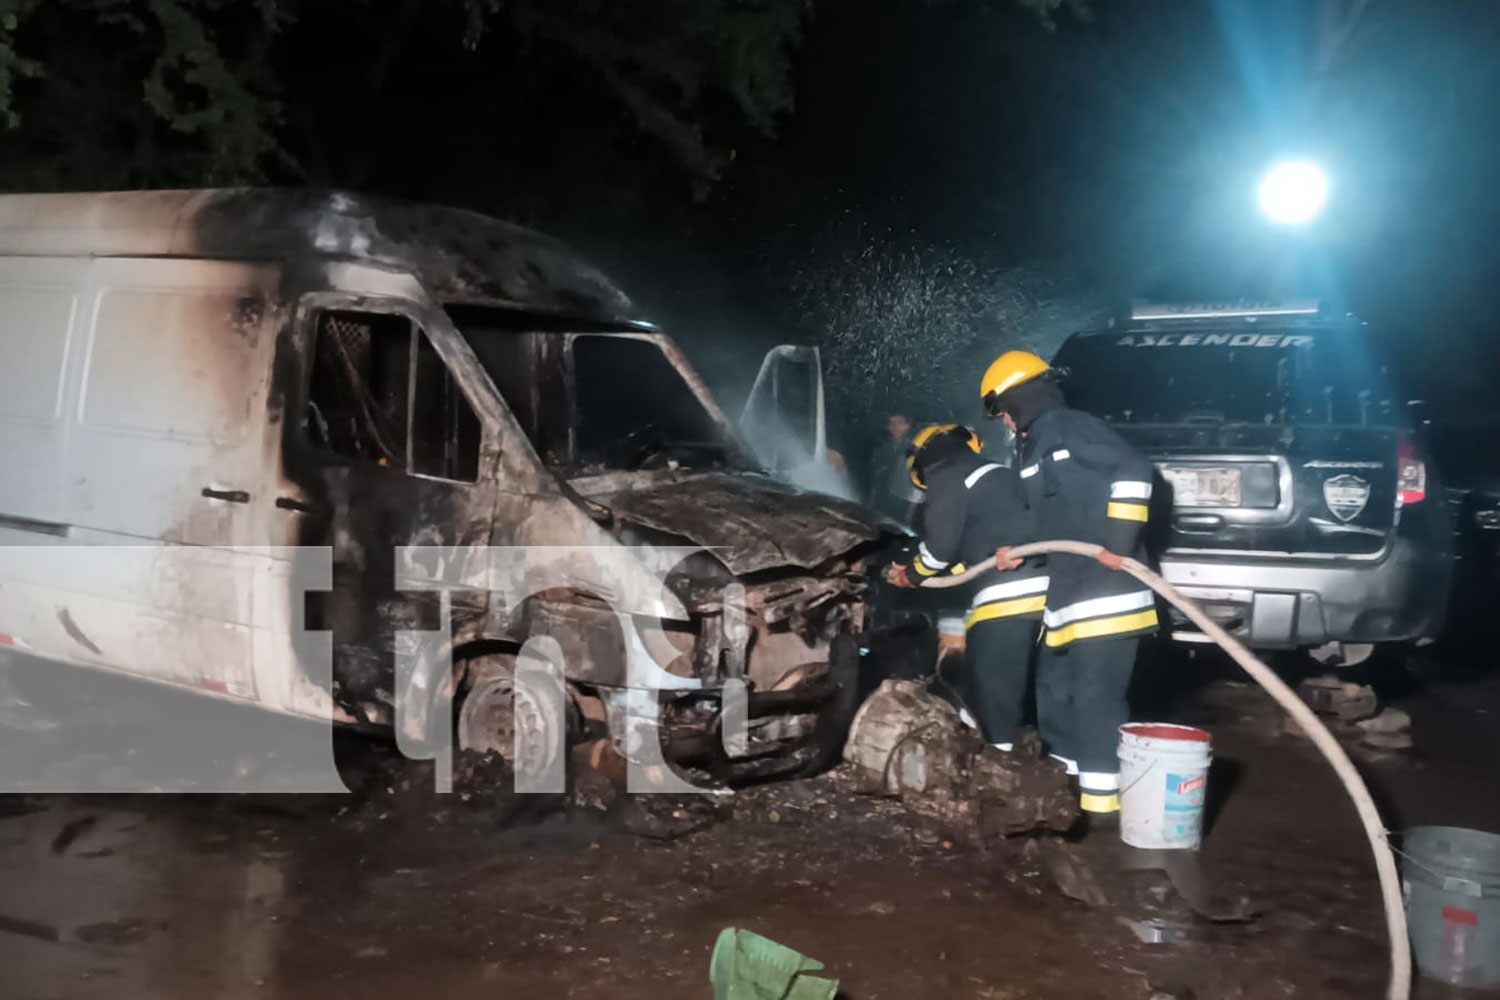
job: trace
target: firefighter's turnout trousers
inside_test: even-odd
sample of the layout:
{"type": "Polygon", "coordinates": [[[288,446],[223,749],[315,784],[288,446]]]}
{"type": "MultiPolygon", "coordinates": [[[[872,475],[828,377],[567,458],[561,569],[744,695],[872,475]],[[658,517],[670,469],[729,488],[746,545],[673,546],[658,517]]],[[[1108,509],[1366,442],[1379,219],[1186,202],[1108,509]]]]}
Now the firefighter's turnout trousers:
{"type": "MultiPolygon", "coordinates": [[[[1026,688],[1037,625],[1045,606],[1048,579],[1042,560],[1034,560],[1012,572],[985,574],[973,589],[965,625],[967,645],[963,700],[989,742],[1007,748],[1022,720],[1026,688]]],[[[946,460],[929,471],[921,544],[907,571],[915,579],[963,572],[967,566],[993,561],[996,548],[1021,544],[1036,537],[1032,516],[1016,471],[966,451],[946,460]]]]}
{"type": "Polygon", "coordinates": [[[1024,703],[1039,620],[1035,613],[984,620],[967,626],[963,700],[987,740],[1003,749],[1011,749],[1014,734],[1024,722],[1024,703]]]}
{"type": "MultiPolygon", "coordinates": [[[[1093,559],[1058,554],[1048,559],[1050,582],[1043,619],[1042,654],[1036,675],[1039,728],[1051,751],[1078,773],[1083,810],[1090,813],[1114,813],[1119,809],[1118,727],[1128,721],[1127,691],[1140,636],[1154,632],[1158,623],[1154,593],[1132,577],[1108,569],[1093,559]]],[[[1094,542],[1117,554],[1144,560],[1142,538],[1152,491],[1152,466],[1104,422],[1080,411],[1059,406],[1036,417],[1022,435],[1020,476],[1039,520],[1039,538],[1094,542]]]]}
{"type": "Polygon", "coordinates": [[[1094,638],[1061,646],[1045,646],[1038,661],[1036,687],[1038,728],[1049,750],[1068,765],[1070,772],[1076,770],[1080,788],[1080,806],[1087,813],[1110,813],[1118,811],[1119,788],[1117,746],[1119,728],[1130,720],[1126,697],[1137,651],[1138,638],[1094,638]]]}

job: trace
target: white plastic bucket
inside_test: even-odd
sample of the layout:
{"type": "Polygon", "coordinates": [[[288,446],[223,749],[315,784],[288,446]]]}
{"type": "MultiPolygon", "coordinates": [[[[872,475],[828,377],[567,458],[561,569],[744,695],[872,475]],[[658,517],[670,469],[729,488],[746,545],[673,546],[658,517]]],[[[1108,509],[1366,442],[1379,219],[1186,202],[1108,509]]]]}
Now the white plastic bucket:
{"type": "Polygon", "coordinates": [[[1201,841],[1204,800],[1211,757],[1211,737],[1208,732],[1192,727],[1161,723],[1132,723],[1121,727],[1118,754],[1120,766],[1121,805],[1120,824],[1121,839],[1129,846],[1146,849],[1197,849],[1201,841]]]}
{"type": "Polygon", "coordinates": [[[952,646],[962,649],[965,644],[965,618],[961,616],[942,616],[937,619],[937,627],[940,643],[946,646],[952,646]]]}
{"type": "Polygon", "coordinates": [[[1405,831],[1403,869],[1408,924],[1417,966],[1424,976],[1455,985],[1486,989],[1500,986],[1500,836],[1475,830],[1449,827],[1420,827],[1405,831]]]}

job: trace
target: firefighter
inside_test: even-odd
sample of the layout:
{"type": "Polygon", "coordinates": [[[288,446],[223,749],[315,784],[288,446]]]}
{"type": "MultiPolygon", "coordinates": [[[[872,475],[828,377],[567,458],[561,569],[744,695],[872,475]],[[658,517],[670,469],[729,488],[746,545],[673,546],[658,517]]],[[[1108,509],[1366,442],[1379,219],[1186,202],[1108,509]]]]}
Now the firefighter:
{"type": "MultiPolygon", "coordinates": [[[[1153,592],[1133,577],[1118,571],[1121,556],[1144,557],[1143,540],[1152,490],[1152,466],[1101,419],[1066,406],[1054,372],[1042,358],[1021,350],[1002,354],[983,375],[981,393],[988,415],[1002,417],[1019,441],[1019,476],[1038,520],[1038,538],[1098,543],[1107,551],[1097,559],[1058,554],[1048,558],[1050,582],[1043,620],[1042,650],[1037,669],[1037,718],[1044,741],[1079,779],[1081,809],[1092,823],[1116,822],[1119,809],[1118,730],[1128,719],[1127,691],[1140,638],[1155,631],[1158,621],[1153,592]]],[[[1006,551],[995,556],[999,568],[1016,564],[1006,551]]]]}
{"type": "MultiPolygon", "coordinates": [[[[886,579],[895,586],[910,586],[922,578],[963,572],[966,566],[992,561],[998,548],[1018,544],[1034,537],[1022,486],[1014,470],[980,457],[981,441],[972,429],[953,424],[925,426],[914,438],[907,462],[911,482],[925,494],[923,537],[912,560],[887,567],[886,579]]],[[[986,739],[1002,750],[1011,750],[1014,733],[1023,721],[1025,691],[1038,620],[1044,607],[1047,579],[1041,560],[1004,575],[991,574],[982,579],[973,594],[965,625],[966,661],[964,703],[986,739]]]]}

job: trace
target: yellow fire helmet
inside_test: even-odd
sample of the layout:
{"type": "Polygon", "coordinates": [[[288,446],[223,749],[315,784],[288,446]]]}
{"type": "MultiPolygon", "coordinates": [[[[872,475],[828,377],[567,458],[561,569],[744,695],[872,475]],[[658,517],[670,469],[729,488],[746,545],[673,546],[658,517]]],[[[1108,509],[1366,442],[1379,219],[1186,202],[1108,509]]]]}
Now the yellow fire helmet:
{"type": "Polygon", "coordinates": [[[1049,371],[1049,364],[1037,355],[1027,351],[1013,350],[1004,353],[991,364],[984,374],[981,385],[981,396],[988,414],[993,417],[999,414],[998,400],[1006,392],[1049,371]]]}
{"type": "Polygon", "coordinates": [[[976,454],[980,453],[983,444],[976,432],[968,427],[952,423],[946,424],[931,424],[922,428],[914,437],[908,451],[907,466],[911,480],[917,488],[925,490],[927,486],[917,468],[918,457],[924,448],[941,438],[952,437],[976,454]]]}

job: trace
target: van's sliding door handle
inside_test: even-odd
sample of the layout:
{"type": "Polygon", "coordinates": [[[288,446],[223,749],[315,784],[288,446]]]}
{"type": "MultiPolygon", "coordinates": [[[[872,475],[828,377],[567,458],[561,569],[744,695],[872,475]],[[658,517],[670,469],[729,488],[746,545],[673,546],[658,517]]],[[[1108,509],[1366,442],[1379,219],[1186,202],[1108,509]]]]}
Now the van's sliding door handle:
{"type": "Polygon", "coordinates": [[[242,490],[218,490],[211,487],[204,487],[201,492],[202,497],[236,503],[249,503],[251,494],[242,490]]]}
{"type": "Polygon", "coordinates": [[[314,513],[322,508],[319,505],[303,501],[290,497],[278,497],[275,502],[275,506],[279,509],[288,510],[303,513],[314,513]]]}

